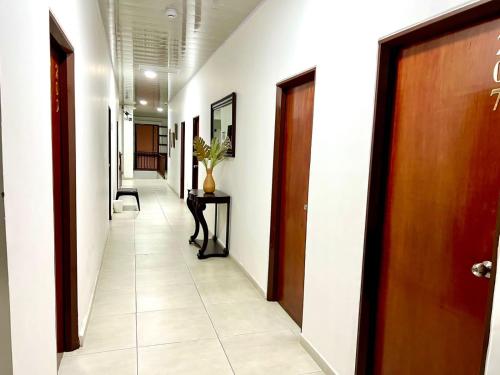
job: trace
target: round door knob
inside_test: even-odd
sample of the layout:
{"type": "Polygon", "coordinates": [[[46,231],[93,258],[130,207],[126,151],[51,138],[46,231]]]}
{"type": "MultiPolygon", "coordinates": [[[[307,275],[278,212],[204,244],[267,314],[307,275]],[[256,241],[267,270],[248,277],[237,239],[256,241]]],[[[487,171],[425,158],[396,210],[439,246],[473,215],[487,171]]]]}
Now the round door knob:
{"type": "Polygon", "coordinates": [[[471,269],[471,273],[472,272],[474,276],[479,277],[491,278],[492,262],[490,261],[482,261],[484,262],[474,264],[471,269]]]}

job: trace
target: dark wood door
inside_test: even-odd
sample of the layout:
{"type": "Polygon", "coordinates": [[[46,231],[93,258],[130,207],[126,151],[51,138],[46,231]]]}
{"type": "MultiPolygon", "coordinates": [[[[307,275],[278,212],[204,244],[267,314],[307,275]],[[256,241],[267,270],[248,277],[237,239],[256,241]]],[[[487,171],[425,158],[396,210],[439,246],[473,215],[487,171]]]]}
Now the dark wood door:
{"type": "Polygon", "coordinates": [[[56,40],[51,38],[50,69],[51,91],[51,109],[53,180],[54,238],[55,285],[56,293],[56,317],[57,349],[58,353],[74,350],[79,347],[78,327],[77,282],[77,241],[76,218],[76,164],[74,114],[74,62],[73,54],[69,54],[58,44],[56,40]]]}
{"type": "Polygon", "coordinates": [[[116,125],[116,163],[117,183],[117,189],[121,187],[121,177],[122,179],[121,172],[121,162],[120,157],[121,159],[120,152],[119,143],[120,135],[119,137],[120,132],[119,127],[119,123],[117,120],[116,125]]]}
{"type": "Polygon", "coordinates": [[[159,139],[158,126],[154,125],[140,124],[135,124],[135,170],[158,170],[158,161],[159,139]]]}
{"type": "Polygon", "coordinates": [[[111,149],[112,141],[112,129],[111,108],[108,107],[108,216],[109,220],[112,220],[112,170],[111,166],[112,162],[111,159],[112,153],[111,149]]]}
{"type": "Polygon", "coordinates": [[[279,168],[280,174],[280,192],[279,225],[278,276],[277,299],[281,305],[289,314],[297,324],[302,325],[304,285],[305,253],[309,175],[314,97],[314,79],[283,90],[282,107],[281,115],[283,119],[282,128],[281,160],[279,168]]]}
{"type": "MultiPolygon", "coordinates": [[[[198,181],[199,177],[198,170],[199,166],[197,157],[193,154],[192,159],[192,189],[198,189],[198,181]]],[[[195,117],[193,120],[193,143],[194,145],[194,140],[199,134],[199,117],[195,117]]]]}
{"type": "Polygon", "coordinates": [[[185,176],[185,122],[181,122],[181,131],[180,164],[180,199],[184,199],[185,176]]]}
{"type": "Polygon", "coordinates": [[[51,90],[52,98],[51,102],[52,118],[52,137],[53,183],[54,231],[55,269],[56,295],[57,340],[57,349],[58,353],[64,352],[64,304],[63,281],[63,222],[62,179],[62,159],[61,155],[62,151],[61,128],[61,108],[60,77],[62,73],[62,66],[63,54],[53,46],[51,46],[51,90]]]}
{"type": "Polygon", "coordinates": [[[136,134],[136,151],[141,152],[153,152],[155,149],[154,125],[149,125],[135,124],[136,134]]]}
{"type": "Polygon", "coordinates": [[[475,277],[470,271],[474,263],[492,261],[498,238],[497,225],[500,190],[500,156],[499,151],[500,127],[500,110],[494,110],[496,98],[491,96],[492,89],[500,85],[491,77],[498,59],[500,23],[497,19],[402,49],[398,58],[392,126],[392,136],[382,234],[383,238],[376,315],[373,374],[389,374],[408,375],[481,375],[487,341],[491,296],[491,279],[475,277]]]}

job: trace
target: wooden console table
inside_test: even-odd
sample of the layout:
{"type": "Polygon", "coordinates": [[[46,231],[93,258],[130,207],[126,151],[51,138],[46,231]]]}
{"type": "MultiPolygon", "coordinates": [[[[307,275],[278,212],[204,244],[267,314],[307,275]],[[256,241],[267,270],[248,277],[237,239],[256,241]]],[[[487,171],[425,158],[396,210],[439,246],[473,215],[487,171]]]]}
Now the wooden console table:
{"type": "Polygon", "coordinates": [[[229,253],[229,232],[230,210],[231,199],[229,195],[217,190],[212,194],[205,193],[202,189],[193,189],[188,191],[187,205],[195,220],[195,231],[189,240],[189,244],[194,244],[200,248],[197,256],[200,260],[212,257],[227,257],[229,253]],[[218,204],[227,204],[226,235],[226,247],[221,246],[217,240],[218,204]],[[207,204],[215,204],[215,215],[214,236],[209,241],[208,234],[208,227],[203,214],[207,204]],[[198,240],[197,237],[199,233],[200,223],[203,231],[203,240],[198,240]]]}

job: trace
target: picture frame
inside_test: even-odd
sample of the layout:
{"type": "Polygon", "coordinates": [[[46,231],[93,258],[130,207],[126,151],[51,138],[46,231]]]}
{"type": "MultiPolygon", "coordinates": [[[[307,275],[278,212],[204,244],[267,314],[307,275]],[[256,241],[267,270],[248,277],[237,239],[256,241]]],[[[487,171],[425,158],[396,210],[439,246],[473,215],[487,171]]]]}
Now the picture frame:
{"type": "Polygon", "coordinates": [[[171,129],[168,129],[168,156],[171,157],[172,140],[172,133],[171,129]]]}

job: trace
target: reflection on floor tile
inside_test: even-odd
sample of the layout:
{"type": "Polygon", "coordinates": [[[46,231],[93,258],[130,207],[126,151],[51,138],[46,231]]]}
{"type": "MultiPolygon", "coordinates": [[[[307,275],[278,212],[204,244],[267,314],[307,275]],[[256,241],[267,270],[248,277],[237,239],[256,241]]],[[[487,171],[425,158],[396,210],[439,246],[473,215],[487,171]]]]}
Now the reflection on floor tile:
{"type": "Polygon", "coordinates": [[[207,309],[216,329],[217,333],[222,337],[252,333],[289,329],[288,323],[277,312],[278,306],[273,302],[262,301],[250,301],[242,302],[207,305],[207,309]]]}
{"type": "Polygon", "coordinates": [[[100,352],[117,350],[122,349],[135,348],[136,344],[136,314],[127,314],[125,315],[99,316],[94,316],[89,323],[89,324],[82,347],[78,350],[67,354],[69,355],[77,355],[100,352]]]}
{"type": "Polygon", "coordinates": [[[222,344],[236,374],[248,375],[253,374],[303,374],[320,370],[318,366],[312,359],[299,343],[299,338],[290,331],[285,329],[285,331],[234,336],[229,338],[222,339],[222,344]]]}
{"type": "Polygon", "coordinates": [[[155,253],[145,254],[140,254],[136,255],[137,269],[142,269],[159,268],[171,266],[184,266],[184,260],[181,252],[177,251],[171,251],[159,254],[155,253]]]}
{"type": "Polygon", "coordinates": [[[212,304],[251,301],[257,300],[261,302],[262,298],[249,280],[243,279],[239,280],[237,279],[230,282],[223,280],[218,280],[198,283],[198,289],[205,304],[212,304]]]}
{"type": "Polygon", "coordinates": [[[194,280],[198,283],[222,280],[226,281],[240,279],[246,279],[246,277],[240,269],[230,260],[223,258],[218,258],[208,262],[199,261],[199,262],[191,266],[191,270],[194,280]]]}
{"type": "Polygon", "coordinates": [[[136,269],[136,278],[137,288],[140,289],[151,287],[161,287],[170,285],[187,284],[192,284],[193,282],[187,266],[183,264],[183,265],[164,267],[145,269],[136,269]]]}
{"type": "Polygon", "coordinates": [[[298,339],[300,330],[277,304],[265,301],[246,276],[231,258],[199,260],[196,256],[198,249],[188,244],[188,239],[193,231],[192,217],[184,202],[178,199],[163,180],[125,180],[123,186],[136,186],[139,190],[142,212],[136,212],[134,200],[127,200],[127,211],[115,215],[112,221],[83,348],[64,355],[59,371],[60,375],[180,375],[271,374],[320,375],[320,370],[300,345],[298,339]]]}
{"type": "Polygon", "coordinates": [[[195,285],[191,284],[180,284],[153,286],[142,286],[137,288],[137,308],[139,312],[161,310],[179,308],[198,307],[202,306],[202,302],[195,285]]]}
{"type": "Polygon", "coordinates": [[[228,375],[233,373],[222,348],[219,341],[215,339],[210,340],[188,341],[188,342],[142,348],[139,348],[139,353],[138,358],[140,375],[166,375],[170,374],[175,375],[228,375]]]}
{"type": "Polygon", "coordinates": [[[96,291],[92,314],[95,316],[104,316],[135,313],[135,293],[133,289],[122,289],[116,290],[102,289],[98,284],[96,291]]]}
{"type": "Polygon", "coordinates": [[[59,369],[59,375],[137,375],[136,354],[136,349],[130,349],[128,350],[124,350],[69,357],[64,356],[59,369]]]}
{"type": "Polygon", "coordinates": [[[138,314],[138,323],[137,327],[138,341],[138,346],[143,346],[163,344],[204,339],[216,338],[216,335],[211,322],[203,306],[200,303],[200,307],[195,307],[148,312],[138,314]]]}

